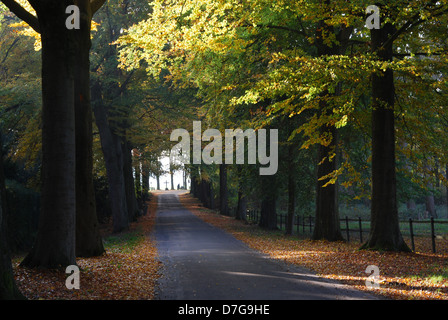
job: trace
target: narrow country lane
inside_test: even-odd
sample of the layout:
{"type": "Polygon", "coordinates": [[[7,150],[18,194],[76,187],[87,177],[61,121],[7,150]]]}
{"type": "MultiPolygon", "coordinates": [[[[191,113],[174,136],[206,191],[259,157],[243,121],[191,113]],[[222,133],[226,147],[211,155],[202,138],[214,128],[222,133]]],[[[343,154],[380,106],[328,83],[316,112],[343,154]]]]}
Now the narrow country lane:
{"type": "Polygon", "coordinates": [[[271,300],[344,299],[377,299],[376,297],[350,288],[340,284],[320,278],[306,270],[275,261],[249,248],[243,243],[227,233],[202,221],[182,206],[178,199],[178,191],[159,193],[158,198],[158,205],[155,234],[160,258],[163,264],[163,269],[156,295],[157,299],[168,300],[271,300]]]}

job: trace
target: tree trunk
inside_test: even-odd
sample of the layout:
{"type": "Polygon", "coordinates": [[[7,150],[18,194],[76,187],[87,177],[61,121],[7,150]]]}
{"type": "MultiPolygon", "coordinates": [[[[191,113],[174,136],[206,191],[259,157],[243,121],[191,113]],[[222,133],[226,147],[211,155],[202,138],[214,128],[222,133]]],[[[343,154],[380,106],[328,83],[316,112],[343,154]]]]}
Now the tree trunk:
{"type": "Polygon", "coordinates": [[[416,209],[416,204],[414,200],[412,199],[411,199],[407,201],[407,209],[413,211],[417,210],[416,209]]]}
{"type": "Polygon", "coordinates": [[[207,184],[208,202],[208,208],[213,209],[215,209],[214,195],[214,191],[213,186],[211,181],[208,181],[207,184]]]}
{"type": "Polygon", "coordinates": [[[100,135],[102,149],[104,157],[109,187],[109,198],[111,202],[111,209],[113,221],[113,232],[119,232],[128,228],[129,224],[126,197],[126,191],[123,170],[124,163],[121,143],[121,139],[114,133],[110,127],[108,122],[106,109],[102,102],[101,95],[101,88],[99,83],[94,83],[92,91],[92,96],[94,104],[94,113],[96,122],[100,135]]]}
{"type": "Polygon", "coordinates": [[[199,174],[197,166],[193,165],[192,164],[190,172],[191,180],[191,188],[190,193],[192,193],[195,198],[199,198],[199,191],[198,178],[198,174],[199,174]]]}
{"type": "Polygon", "coordinates": [[[134,177],[132,171],[133,167],[132,166],[132,154],[131,152],[132,148],[128,142],[125,137],[122,138],[123,142],[121,144],[124,162],[123,160],[123,171],[125,186],[126,204],[127,202],[128,220],[131,221],[135,221],[137,216],[138,216],[139,212],[138,204],[135,191],[135,184],[134,177]]]}
{"type": "Polygon", "coordinates": [[[149,191],[150,191],[149,183],[150,169],[145,160],[142,165],[142,201],[144,201],[144,202],[148,200],[149,191]]]}
{"type": "Polygon", "coordinates": [[[92,147],[93,143],[92,124],[93,119],[92,115],[90,85],[90,63],[89,54],[91,45],[90,34],[92,13],[88,2],[82,1],[79,6],[81,13],[81,25],[79,30],[74,30],[77,40],[78,47],[76,57],[75,80],[75,121],[76,143],[76,256],[88,257],[101,255],[104,251],[102,240],[99,231],[99,227],[96,209],[95,197],[93,181],[93,154],[92,147]]]}
{"type": "Polygon", "coordinates": [[[337,137],[336,128],[332,127],[323,129],[332,135],[332,140],[329,146],[319,145],[318,148],[318,158],[320,163],[317,168],[317,175],[318,177],[316,191],[316,208],[315,225],[312,239],[317,240],[324,239],[330,241],[338,241],[343,240],[340,227],[338,204],[338,187],[336,182],[323,187],[330,179],[320,179],[323,177],[334,172],[337,168],[336,156],[335,155],[331,161],[329,158],[330,154],[335,151],[337,144],[337,137]]]}
{"type": "Polygon", "coordinates": [[[42,164],[41,211],[36,241],[33,247],[22,263],[23,266],[32,267],[57,268],[76,264],[75,251],[75,230],[76,208],[75,181],[75,123],[74,100],[74,74],[75,40],[72,32],[65,27],[66,11],[65,1],[52,1],[52,5],[47,6],[38,13],[40,23],[42,43],[42,96],[43,100],[42,115],[42,164]]]}
{"type": "Polygon", "coordinates": [[[236,219],[239,220],[246,220],[247,201],[247,199],[244,193],[240,190],[238,192],[238,201],[236,215],[236,219]]]}
{"type": "Polygon", "coordinates": [[[220,188],[219,194],[220,202],[220,213],[224,215],[227,214],[228,208],[228,200],[227,179],[227,168],[226,164],[220,164],[219,167],[220,188]]]}
{"type": "MultiPolygon", "coordinates": [[[[0,192],[0,300],[9,300],[24,299],[23,295],[22,295],[17,287],[14,277],[13,270],[10,257],[10,254],[6,238],[6,226],[5,219],[3,219],[3,209],[5,206],[3,205],[4,197],[4,192],[0,192]]],[[[0,188],[2,191],[5,190],[5,184],[3,171],[2,138],[0,133],[0,188]]]]}
{"type": "Polygon", "coordinates": [[[262,192],[261,190],[262,198],[259,226],[266,229],[273,230],[277,229],[276,201],[277,188],[275,183],[276,176],[262,176],[262,192]]]}
{"type": "Polygon", "coordinates": [[[235,218],[238,220],[246,220],[247,202],[247,198],[244,191],[244,182],[245,180],[242,175],[242,167],[238,165],[237,169],[238,185],[238,201],[237,205],[236,216],[235,218]]]}
{"type": "Polygon", "coordinates": [[[142,199],[142,185],[141,180],[142,174],[141,169],[141,165],[140,161],[134,161],[135,165],[133,167],[134,173],[134,177],[135,187],[134,185],[137,201],[139,204],[142,199]]]}
{"type": "MultiPolygon", "coordinates": [[[[447,212],[446,216],[448,219],[448,185],[445,189],[446,195],[446,206],[447,212]]],[[[446,164],[445,169],[445,178],[448,179],[448,164],[446,164]]]]}
{"type": "MultiPolygon", "coordinates": [[[[369,238],[362,248],[389,251],[410,251],[403,239],[399,228],[398,213],[396,198],[395,138],[394,115],[394,81],[392,69],[388,69],[372,75],[372,154],[372,191],[371,224],[369,238]]],[[[372,48],[383,61],[392,61],[393,48],[392,40],[385,48],[381,48],[395,31],[395,27],[390,23],[386,23],[381,29],[371,29],[372,48]]]]}
{"type": "Polygon", "coordinates": [[[23,295],[22,295],[17,287],[14,277],[9,251],[7,244],[5,232],[5,227],[3,222],[2,224],[2,209],[0,206],[0,300],[11,300],[24,299],[23,295]]]}
{"type": "MultiPolygon", "coordinates": [[[[317,174],[316,197],[315,226],[312,238],[316,240],[324,239],[330,241],[338,241],[343,240],[341,232],[339,219],[337,183],[328,184],[326,187],[322,187],[331,179],[321,179],[338,169],[335,155],[330,161],[329,157],[336,152],[338,141],[338,132],[334,125],[323,125],[320,130],[320,135],[331,136],[331,142],[327,145],[318,145],[318,159],[317,174]]],[[[340,44],[333,43],[330,47],[325,40],[330,34],[334,34],[334,28],[321,21],[316,35],[317,41],[318,56],[322,56],[339,54],[345,51],[344,43],[348,40],[350,33],[347,28],[340,32],[339,37],[340,44]]],[[[326,101],[331,95],[335,96],[339,94],[341,89],[340,84],[338,84],[333,95],[326,90],[321,95],[321,99],[319,103],[320,111],[324,116],[332,114],[332,110],[326,101]]]]}
{"type": "Polygon", "coordinates": [[[426,196],[425,206],[428,213],[429,217],[437,218],[437,214],[436,212],[435,205],[434,194],[431,192],[430,194],[426,196]]]}
{"type": "Polygon", "coordinates": [[[295,209],[295,194],[296,184],[295,177],[293,173],[295,168],[294,167],[294,149],[296,145],[292,144],[288,146],[288,172],[289,170],[288,179],[288,208],[286,226],[286,234],[292,235],[295,209]]]}

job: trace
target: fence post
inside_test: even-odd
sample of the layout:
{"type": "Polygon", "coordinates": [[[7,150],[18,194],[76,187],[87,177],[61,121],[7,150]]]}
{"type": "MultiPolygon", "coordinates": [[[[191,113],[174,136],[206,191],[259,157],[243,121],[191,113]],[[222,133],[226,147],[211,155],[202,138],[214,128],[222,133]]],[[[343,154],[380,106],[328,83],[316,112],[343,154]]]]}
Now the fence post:
{"type": "Polygon", "coordinates": [[[360,240],[361,244],[363,242],[362,233],[362,221],[361,217],[358,218],[359,222],[359,228],[360,236],[360,240]]]}
{"type": "Polygon", "coordinates": [[[296,216],[297,222],[296,220],[297,226],[297,233],[299,236],[300,224],[300,216],[298,215],[296,216]]]}
{"type": "Polygon", "coordinates": [[[431,226],[431,232],[432,248],[432,252],[435,253],[436,251],[435,244],[435,240],[434,223],[434,219],[432,216],[430,220],[431,226]]]}
{"type": "Polygon", "coordinates": [[[346,227],[347,241],[350,242],[350,236],[349,229],[348,218],[347,216],[345,217],[346,223],[346,227]]]}
{"type": "Polygon", "coordinates": [[[409,223],[410,231],[411,241],[412,251],[415,252],[414,236],[413,229],[413,222],[412,218],[409,218],[409,223]]]}

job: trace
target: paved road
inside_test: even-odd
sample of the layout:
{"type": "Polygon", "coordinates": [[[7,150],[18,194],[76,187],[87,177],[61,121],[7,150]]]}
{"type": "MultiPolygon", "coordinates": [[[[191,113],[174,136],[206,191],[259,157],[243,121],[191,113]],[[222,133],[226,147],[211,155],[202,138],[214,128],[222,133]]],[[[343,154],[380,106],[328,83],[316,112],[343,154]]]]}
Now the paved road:
{"type": "Polygon", "coordinates": [[[351,289],[335,282],[322,279],[303,269],[275,261],[249,248],[243,243],[227,233],[204,222],[180,205],[177,195],[178,191],[159,193],[155,235],[161,260],[164,265],[157,292],[156,297],[163,300],[269,300],[344,299],[376,299],[375,297],[362,292],[351,289]]]}

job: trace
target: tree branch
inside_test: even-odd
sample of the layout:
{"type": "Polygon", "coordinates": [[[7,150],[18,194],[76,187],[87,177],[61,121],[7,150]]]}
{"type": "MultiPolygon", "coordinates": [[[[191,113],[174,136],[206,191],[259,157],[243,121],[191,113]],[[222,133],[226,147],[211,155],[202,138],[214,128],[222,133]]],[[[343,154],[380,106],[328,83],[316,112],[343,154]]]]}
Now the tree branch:
{"type": "Polygon", "coordinates": [[[17,44],[20,39],[18,36],[17,38],[15,38],[12,44],[11,44],[6,52],[5,56],[4,57],[0,63],[0,65],[4,63],[6,60],[9,54],[13,47],[17,44]]]}
{"type": "Polygon", "coordinates": [[[306,37],[307,36],[305,32],[302,30],[300,30],[284,26],[275,25],[269,24],[265,25],[261,25],[259,26],[269,28],[283,30],[292,32],[306,37]]]}
{"type": "MultiPolygon", "coordinates": [[[[382,48],[384,48],[388,45],[396,40],[400,35],[421,24],[424,22],[428,21],[431,19],[445,14],[448,13],[448,9],[444,9],[437,13],[430,15],[429,18],[425,19],[421,19],[420,16],[420,12],[418,12],[413,16],[399,29],[382,45],[382,48]]],[[[425,7],[427,7],[431,4],[432,4],[437,1],[432,1],[425,7]]],[[[436,12],[437,9],[432,10],[436,12]]]]}
{"type": "Polygon", "coordinates": [[[33,29],[37,32],[40,33],[40,27],[39,22],[37,17],[30,13],[14,0],[0,0],[0,1],[4,3],[7,8],[12,12],[19,18],[25,22],[33,29]]]}

